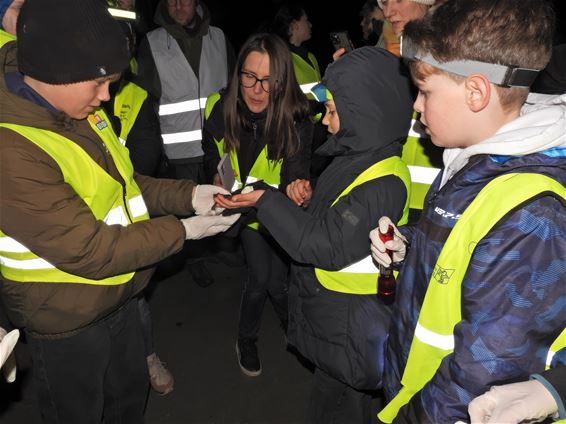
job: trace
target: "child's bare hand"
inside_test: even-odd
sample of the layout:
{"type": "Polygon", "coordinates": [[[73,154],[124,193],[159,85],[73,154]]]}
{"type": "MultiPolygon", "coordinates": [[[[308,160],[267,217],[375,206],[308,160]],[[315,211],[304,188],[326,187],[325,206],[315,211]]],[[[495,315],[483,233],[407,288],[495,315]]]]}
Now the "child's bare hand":
{"type": "Polygon", "coordinates": [[[249,193],[241,194],[237,194],[229,197],[225,197],[221,195],[215,196],[215,200],[217,205],[223,208],[230,209],[234,209],[254,206],[261,197],[265,191],[263,190],[255,190],[249,193]]]}
{"type": "Polygon", "coordinates": [[[346,49],[342,47],[341,47],[334,52],[332,56],[333,60],[334,61],[338,60],[340,57],[346,53],[346,49]]]}
{"type": "Polygon", "coordinates": [[[287,185],[286,189],[286,193],[289,198],[296,204],[299,206],[307,207],[312,197],[313,192],[309,180],[298,179],[287,185]]]}

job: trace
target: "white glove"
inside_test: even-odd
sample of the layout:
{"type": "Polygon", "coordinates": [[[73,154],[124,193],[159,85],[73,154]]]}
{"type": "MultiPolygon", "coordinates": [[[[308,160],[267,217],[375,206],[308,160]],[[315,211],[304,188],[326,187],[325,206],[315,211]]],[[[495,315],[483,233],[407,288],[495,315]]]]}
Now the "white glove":
{"type": "Polygon", "coordinates": [[[213,185],[198,185],[193,189],[192,198],[192,205],[195,210],[195,215],[218,215],[224,210],[220,208],[213,208],[215,204],[214,197],[215,194],[230,194],[230,192],[221,187],[213,185]]]}
{"type": "Polygon", "coordinates": [[[371,247],[372,256],[376,262],[386,267],[390,266],[393,258],[393,262],[401,262],[405,257],[407,240],[399,231],[390,218],[384,216],[379,219],[377,228],[373,229],[370,233],[371,247]],[[389,226],[392,226],[394,231],[394,239],[386,242],[381,241],[379,234],[383,234],[387,233],[389,226]],[[388,249],[392,254],[392,259],[387,251],[388,249]]]}
{"type": "Polygon", "coordinates": [[[187,240],[196,240],[211,236],[227,230],[237,221],[241,214],[234,214],[229,216],[224,216],[220,215],[216,216],[194,216],[189,218],[181,219],[181,221],[185,229],[187,240]]]}
{"type": "Polygon", "coordinates": [[[510,384],[499,386],[494,386],[487,392],[482,395],[475,398],[468,406],[468,410],[472,424],[489,423],[517,423],[525,421],[532,422],[538,422],[557,412],[558,407],[554,398],[541,382],[535,380],[531,380],[523,382],[510,384]]]}
{"type": "Polygon", "coordinates": [[[20,335],[19,330],[15,329],[8,333],[0,326],[0,367],[3,367],[4,374],[7,382],[10,383],[15,381],[16,375],[16,362],[13,350],[20,335]]]}

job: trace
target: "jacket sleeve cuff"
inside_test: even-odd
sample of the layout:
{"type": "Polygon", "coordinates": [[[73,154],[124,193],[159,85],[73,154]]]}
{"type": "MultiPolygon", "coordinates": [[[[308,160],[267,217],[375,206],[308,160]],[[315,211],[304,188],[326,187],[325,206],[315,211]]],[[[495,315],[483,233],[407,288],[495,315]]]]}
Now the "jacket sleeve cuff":
{"type": "Polygon", "coordinates": [[[539,374],[534,374],[529,378],[536,380],[542,384],[549,392],[553,397],[558,407],[558,417],[553,416],[554,419],[566,419],[566,411],[565,406],[559,394],[552,384],[545,378],[539,374]]]}

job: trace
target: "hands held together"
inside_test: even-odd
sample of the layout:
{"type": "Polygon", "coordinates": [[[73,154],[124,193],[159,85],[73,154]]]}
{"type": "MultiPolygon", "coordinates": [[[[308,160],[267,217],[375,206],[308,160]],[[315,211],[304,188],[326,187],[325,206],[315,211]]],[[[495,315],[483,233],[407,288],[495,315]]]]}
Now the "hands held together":
{"type": "Polygon", "coordinates": [[[302,179],[298,179],[287,185],[286,190],[287,195],[296,205],[304,207],[308,206],[313,195],[313,191],[311,186],[310,181],[302,179]]]}
{"type": "Polygon", "coordinates": [[[221,216],[223,209],[216,207],[215,195],[220,194],[230,194],[224,188],[213,185],[198,185],[193,189],[192,200],[192,204],[196,215],[185,219],[180,219],[185,229],[185,238],[194,240],[218,234],[227,230],[238,220],[241,214],[234,214],[230,216],[221,216]]]}
{"type": "Polygon", "coordinates": [[[393,223],[389,217],[381,217],[378,223],[378,227],[370,232],[371,248],[372,256],[376,262],[386,267],[390,266],[392,262],[396,263],[404,260],[406,252],[407,239],[400,233],[398,229],[393,223]],[[393,239],[385,242],[381,241],[380,234],[386,234],[390,226],[393,228],[394,235],[393,239]],[[388,252],[391,252],[391,257],[388,252]]]}

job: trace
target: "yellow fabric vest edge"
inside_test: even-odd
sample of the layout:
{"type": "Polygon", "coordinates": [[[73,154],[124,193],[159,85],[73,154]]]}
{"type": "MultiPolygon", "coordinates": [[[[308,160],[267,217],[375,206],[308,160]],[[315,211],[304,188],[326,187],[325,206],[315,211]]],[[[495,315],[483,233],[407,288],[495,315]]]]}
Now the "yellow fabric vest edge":
{"type": "Polygon", "coordinates": [[[1,48],[6,44],[11,41],[12,41],[16,40],[16,36],[9,33],[5,31],[0,29],[0,48],[1,48]]]}
{"type": "MultiPolygon", "coordinates": [[[[362,271],[371,269],[371,272],[349,272],[347,268],[337,271],[331,271],[318,268],[314,269],[316,277],[321,285],[329,290],[343,293],[358,294],[377,294],[377,285],[378,269],[373,263],[371,255],[369,255],[359,262],[362,271]]],[[[397,156],[393,156],[374,164],[359,175],[335,200],[332,204],[332,206],[342,197],[346,195],[357,186],[361,185],[366,182],[388,175],[394,175],[400,178],[403,182],[407,191],[407,196],[402,216],[397,225],[403,225],[407,223],[409,210],[410,189],[410,175],[406,164],[397,156]]]]}
{"type": "MultiPolygon", "coordinates": [[[[486,185],[466,209],[450,234],[435,265],[419,316],[406,365],[401,381],[402,387],[398,394],[392,399],[378,415],[381,421],[391,423],[401,408],[433,378],[441,363],[442,359],[453,351],[454,343],[453,331],[455,326],[461,319],[461,285],[476,245],[503,217],[516,207],[545,192],[560,197],[566,201],[566,188],[556,180],[541,174],[523,173],[513,173],[499,176],[486,185]],[[491,202],[492,199],[505,199],[505,204],[491,202]],[[490,202],[490,208],[485,207],[485,202],[490,202]],[[447,270],[453,273],[441,272],[447,270]]],[[[566,345],[566,328],[551,345],[549,351],[557,351],[566,345]]]]}
{"type": "MultiPolygon", "coordinates": [[[[236,182],[230,191],[233,191],[241,188],[248,184],[261,180],[265,183],[275,188],[279,187],[280,181],[280,176],[282,164],[282,160],[275,161],[268,159],[267,144],[259,154],[250,170],[245,182],[241,181],[237,154],[234,150],[230,152],[229,157],[232,167],[235,173],[236,182]]],[[[205,118],[207,120],[214,106],[220,98],[220,94],[217,92],[212,94],[207,98],[207,102],[205,108],[205,118]]],[[[224,138],[218,139],[214,138],[215,143],[221,158],[224,154],[224,138]]],[[[250,228],[258,230],[260,225],[258,221],[247,223],[250,228]]]]}
{"type": "MultiPolygon", "coordinates": [[[[8,128],[20,134],[43,150],[53,158],[61,168],[65,182],[69,184],[86,203],[97,220],[104,220],[109,224],[127,225],[134,222],[150,219],[139,188],[133,178],[133,169],[127,149],[121,145],[109,124],[109,120],[101,108],[92,115],[88,115],[88,122],[107,148],[125,183],[125,194],[121,184],[109,175],[76,143],[60,135],[50,131],[19,125],[0,123],[0,126],[8,128]]],[[[126,283],[133,277],[134,272],[127,273],[98,280],[90,279],[67,273],[53,266],[11,238],[0,231],[0,271],[5,278],[20,282],[40,282],[79,283],[99,285],[117,285],[126,283]],[[46,265],[41,267],[17,265],[7,265],[12,263],[31,264],[40,262],[46,265]],[[5,246],[12,246],[16,248],[7,251],[5,246]]]]}
{"type": "Polygon", "coordinates": [[[126,141],[144,102],[148,95],[147,91],[132,82],[127,82],[120,90],[115,97],[113,111],[115,116],[119,118],[121,124],[120,139],[126,141]]]}

